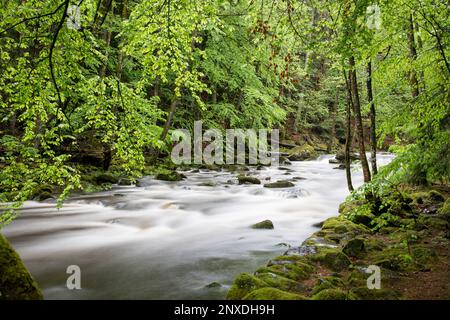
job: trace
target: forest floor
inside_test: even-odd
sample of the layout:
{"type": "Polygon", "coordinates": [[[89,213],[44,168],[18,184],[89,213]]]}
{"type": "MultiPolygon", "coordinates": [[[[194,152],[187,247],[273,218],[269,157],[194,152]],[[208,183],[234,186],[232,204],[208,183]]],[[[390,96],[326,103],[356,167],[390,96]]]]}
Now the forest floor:
{"type": "Polygon", "coordinates": [[[319,231],[315,233],[299,247],[291,248],[281,256],[275,258],[252,274],[243,273],[236,278],[228,294],[227,299],[272,299],[363,300],[384,299],[388,300],[403,299],[450,299],[450,204],[448,187],[432,188],[421,188],[401,185],[397,190],[384,195],[376,208],[366,199],[348,200],[340,206],[340,216],[326,220],[319,231]],[[374,266],[380,271],[380,288],[369,289],[368,284],[373,284],[374,266]]]}

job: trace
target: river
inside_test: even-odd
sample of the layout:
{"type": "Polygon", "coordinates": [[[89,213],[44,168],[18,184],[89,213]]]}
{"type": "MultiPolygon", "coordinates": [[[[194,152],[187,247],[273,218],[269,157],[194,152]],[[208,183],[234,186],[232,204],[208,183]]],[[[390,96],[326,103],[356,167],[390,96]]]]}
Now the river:
{"type": "MultiPolygon", "coordinates": [[[[334,169],[338,165],[329,164],[330,155],[324,155],[313,161],[292,162],[292,166],[253,168],[247,173],[265,182],[289,179],[295,182],[295,187],[283,189],[269,189],[259,185],[237,185],[236,173],[220,171],[183,172],[188,178],[180,182],[157,181],[148,177],[144,179],[145,187],[115,187],[110,191],[87,195],[80,195],[70,198],[60,210],[51,202],[26,202],[18,218],[1,231],[10,240],[41,287],[46,299],[223,299],[235,276],[242,272],[252,272],[271,258],[287,250],[289,245],[297,246],[316,230],[315,224],[337,214],[338,206],[348,194],[344,170],[334,169]],[[81,270],[81,290],[68,290],[66,286],[67,275],[66,270],[69,265],[78,265],[81,270]],[[271,230],[255,230],[248,226],[266,219],[272,220],[275,228],[271,230]],[[216,281],[220,286],[206,286],[216,281]]],[[[353,169],[354,186],[362,185],[362,175],[357,164],[353,169]]],[[[393,159],[391,154],[378,154],[378,163],[383,166],[393,159]]]]}

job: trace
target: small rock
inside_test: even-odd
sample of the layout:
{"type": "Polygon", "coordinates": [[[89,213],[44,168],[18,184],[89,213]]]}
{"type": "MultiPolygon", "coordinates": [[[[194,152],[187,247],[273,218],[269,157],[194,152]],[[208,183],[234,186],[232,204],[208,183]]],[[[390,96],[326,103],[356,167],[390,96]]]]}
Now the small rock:
{"type": "Polygon", "coordinates": [[[252,225],[251,228],[256,229],[274,229],[274,226],[272,221],[270,220],[265,220],[258,223],[252,225]]]}
{"type": "Polygon", "coordinates": [[[293,187],[296,185],[291,182],[283,180],[281,181],[279,181],[271,183],[265,184],[264,187],[269,188],[286,188],[293,187]]]}
{"type": "Polygon", "coordinates": [[[240,175],[237,177],[239,184],[261,184],[261,181],[258,179],[254,177],[244,176],[245,175],[240,175]]]}

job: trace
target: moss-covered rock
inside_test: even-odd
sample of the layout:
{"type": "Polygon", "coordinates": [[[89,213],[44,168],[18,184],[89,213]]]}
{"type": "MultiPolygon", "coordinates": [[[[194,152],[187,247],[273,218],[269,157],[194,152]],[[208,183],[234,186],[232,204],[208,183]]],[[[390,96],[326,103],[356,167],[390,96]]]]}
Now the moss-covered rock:
{"type": "Polygon", "coordinates": [[[266,267],[262,267],[256,270],[256,274],[271,273],[282,276],[289,279],[297,281],[298,280],[307,279],[314,269],[311,265],[299,262],[295,264],[281,264],[271,265],[266,267]]]}
{"type": "Polygon", "coordinates": [[[30,300],[43,299],[43,296],[37,284],[23,263],[19,256],[6,239],[0,234],[0,300],[30,300]]]}
{"type": "Polygon", "coordinates": [[[274,288],[266,287],[268,288],[263,288],[255,290],[251,292],[244,297],[244,300],[307,300],[307,298],[298,294],[293,293],[284,291],[274,288]]]}
{"type": "Polygon", "coordinates": [[[293,187],[296,185],[291,182],[286,180],[281,180],[276,182],[264,184],[264,187],[269,188],[286,188],[293,187]]]}
{"type": "Polygon", "coordinates": [[[271,272],[265,272],[261,273],[255,272],[255,276],[265,282],[270,287],[276,288],[285,291],[293,291],[297,292],[301,291],[305,291],[306,289],[302,284],[297,281],[293,280],[271,272]]]}
{"type": "Polygon", "coordinates": [[[95,177],[95,180],[97,184],[102,184],[107,183],[114,184],[118,183],[119,179],[113,175],[112,174],[102,173],[95,177]]]}
{"type": "Polygon", "coordinates": [[[318,279],[317,282],[312,291],[313,296],[321,291],[328,289],[333,289],[345,287],[345,285],[344,281],[340,278],[332,276],[327,276],[318,279]]]}
{"type": "Polygon", "coordinates": [[[310,145],[308,144],[304,144],[291,149],[290,149],[288,153],[288,159],[292,161],[299,161],[311,159],[315,157],[317,157],[317,153],[314,148],[310,145]]]}
{"type": "Polygon", "coordinates": [[[367,286],[362,286],[360,287],[356,287],[351,289],[351,293],[358,299],[363,300],[397,300],[401,298],[401,294],[393,290],[380,288],[382,289],[368,289],[367,286]]]}
{"type": "Polygon", "coordinates": [[[305,144],[301,146],[298,146],[290,150],[289,149],[289,154],[288,159],[292,161],[300,161],[312,159],[316,158],[318,155],[314,148],[314,147],[311,146],[307,144],[305,144]]]}
{"type": "Polygon", "coordinates": [[[256,229],[274,229],[274,226],[272,221],[270,220],[265,220],[258,223],[251,225],[251,228],[256,229]]]}
{"type": "Polygon", "coordinates": [[[239,184],[261,184],[261,181],[258,179],[254,177],[247,176],[241,175],[240,175],[237,177],[239,184]]]}
{"type": "Polygon", "coordinates": [[[231,300],[240,300],[244,298],[247,294],[254,290],[269,286],[265,282],[247,273],[242,273],[236,277],[230,289],[227,294],[226,299],[231,300]]]}
{"type": "Polygon", "coordinates": [[[175,171],[167,171],[163,172],[160,172],[156,174],[155,179],[159,180],[175,182],[173,181],[180,181],[186,178],[187,177],[183,174],[179,173],[175,171]]]}
{"type": "Polygon", "coordinates": [[[45,185],[38,187],[35,191],[32,197],[32,199],[36,200],[37,201],[43,201],[45,200],[53,197],[53,187],[49,185],[45,185]]]}
{"type": "Polygon", "coordinates": [[[351,265],[351,261],[349,259],[346,254],[345,254],[337,248],[322,248],[317,254],[309,256],[311,260],[318,262],[334,271],[341,271],[351,265]]]}
{"type": "Polygon", "coordinates": [[[124,186],[128,186],[133,185],[133,181],[131,179],[127,178],[120,178],[118,182],[118,185],[124,186]]]}
{"type": "Polygon", "coordinates": [[[363,239],[359,238],[355,238],[351,239],[345,244],[343,248],[343,252],[348,256],[353,257],[357,257],[361,255],[364,252],[365,248],[365,244],[363,239]]]}
{"type": "Polygon", "coordinates": [[[325,289],[316,294],[311,298],[314,300],[350,300],[351,296],[342,290],[340,289],[325,289]]]}

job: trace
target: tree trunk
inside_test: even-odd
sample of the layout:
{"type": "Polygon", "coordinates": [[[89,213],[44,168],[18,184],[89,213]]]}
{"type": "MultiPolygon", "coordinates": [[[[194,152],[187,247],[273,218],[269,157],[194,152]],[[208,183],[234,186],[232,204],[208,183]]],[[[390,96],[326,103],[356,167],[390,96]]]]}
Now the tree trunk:
{"type": "Polygon", "coordinates": [[[361,110],[358,88],[354,56],[349,57],[350,73],[350,80],[353,104],[355,116],[356,126],[356,130],[358,138],[359,149],[360,159],[362,165],[364,180],[364,182],[369,182],[371,179],[371,175],[365,151],[364,135],[363,128],[361,110]]]}
{"type": "Polygon", "coordinates": [[[169,113],[167,118],[166,123],[160,137],[160,140],[164,141],[166,139],[167,135],[168,132],[171,126],[171,123],[178,104],[178,98],[176,97],[174,97],[170,106],[169,113]]]}
{"type": "Polygon", "coordinates": [[[350,155],[352,135],[351,132],[351,111],[353,107],[351,92],[351,87],[347,76],[344,70],[344,76],[346,84],[347,92],[346,115],[346,130],[345,153],[345,165],[347,184],[349,190],[351,193],[354,189],[352,183],[351,171],[350,164],[350,155]]]}
{"type": "Polygon", "coordinates": [[[371,155],[371,159],[372,175],[376,175],[378,173],[377,168],[376,154],[377,150],[376,129],[376,112],[375,105],[373,99],[372,76],[372,64],[370,58],[367,67],[367,87],[368,101],[370,105],[370,119],[371,123],[370,128],[370,133],[371,155]]]}
{"type": "MultiPolygon", "coordinates": [[[[413,16],[414,15],[410,14],[409,21],[409,27],[407,36],[408,40],[409,52],[410,57],[413,61],[414,62],[417,58],[417,54],[414,36],[414,27],[413,16]]],[[[419,85],[417,77],[417,75],[414,69],[409,74],[411,88],[412,90],[412,97],[414,98],[418,97],[419,93],[419,85]]]]}

